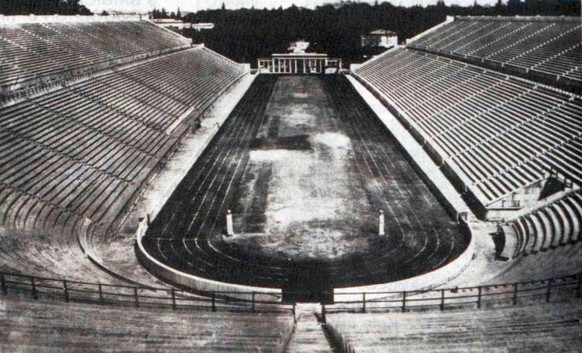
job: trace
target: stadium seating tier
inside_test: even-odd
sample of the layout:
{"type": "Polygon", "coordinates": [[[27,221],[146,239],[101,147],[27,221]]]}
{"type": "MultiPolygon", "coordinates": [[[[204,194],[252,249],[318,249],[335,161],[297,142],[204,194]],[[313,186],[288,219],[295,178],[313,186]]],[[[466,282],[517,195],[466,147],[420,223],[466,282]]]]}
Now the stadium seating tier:
{"type": "Polygon", "coordinates": [[[80,75],[73,70],[85,69],[89,71],[114,65],[120,60],[153,53],[189,46],[188,40],[145,21],[93,22],[88,21],[75,23],[58,23],[0,24],[0,90],[5,94],[14,88],[33,80],[41,80],[41,83],[48,82],[56,75],[64,75],[69,78],[80,75]]]}
{"type": "Polygon", "coordinates": [[[410,43],[409,47],[434,53],[451,56],[458,59],[467,60],[495,68],[516,69],[514,73],[523,73],[538,78],[550,78],[550,82],[558,84],[565,80],[572,82],[579,92],[582,87],[581,59],[582,55],[582,25],[579,18],[531,17],[520,18],[466,17],[456,17],[454,20],[410,43]]]}
{"type": "Polygon", "coordinates": [[[457,171],[464,187],[469,187],[477,196],[480,202],[486,206],[543,178],[553,168],[562,172],[564,176],[579,184],[582,179],[582,162],[577,156],[581,155],[582,115],[582,101],[579,96],[560,91],[529,81],[411,49],[400,48],[391,51],[355,70],[355,74],[362,79],[388,100],[405,124],[413,130],[421,143],[428,146],[442,163],[451,166],[457,171]]]}

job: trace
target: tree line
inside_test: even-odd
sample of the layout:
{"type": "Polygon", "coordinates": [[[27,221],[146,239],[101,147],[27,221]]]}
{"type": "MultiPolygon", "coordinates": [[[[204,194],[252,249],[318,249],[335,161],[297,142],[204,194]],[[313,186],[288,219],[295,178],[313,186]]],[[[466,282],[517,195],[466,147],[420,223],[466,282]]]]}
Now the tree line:
{"type": "Polygon", "coordinates": [[[200,11],[183,16],[184,22],[211,22],[215,24],[214,30],[198,32],[192,29],[184,29],[182,34],[193,39],[195,43],[203,43],[210,48],[236,61],[250,63],[255,67],[257,58],[268,57],[273,53],[285,52],[290,42],[302,38],[312,43],[308,51],[315,51],[341,58],[347,63],[362,61],[366,50],[361,47],[361,35],[376,29],[386,29],[396,32],[400,42],[445,21],[447,15],[473,16],[522,15],[580,16],[580,0],[528,0],[524,2],[517,0],[510,0],[506,3],[499,0],[495,6],[480,6],[477,0],[471,7],[447,6],[444,1],[438,0],[435,5],[426,7],[418,6],[409,7],[395,6],[387,2],[371,4],[363,3],[352,3],[338,8],[331,5],[319,6],[312,10],[293,6],[286,9],[262,9],[248,8],[229,10],[223,5],[221,9],[200,11]]]}
{"type": "Polygon", "coordinates": [[[176,12],[168,12],[164,7],[160,10],[159,10],[155,8],[154,9],[150,14],[151,18],[156,19],[181,19],[182,17],[180,9],[178,8],[176,12]]]}
{"type": "MultiPolygon", "coordinates": [[[[210,22],[216,24],[213,30],[199,32],[193,29],[184,29],[182,34],[193,39],[194,43],[204,43],[210,48],[236,61],[250,63],[254,66],[257,58],[266,57],[273,53],[285,52],[290,42],[300,39],[308,40],[311,44],[309,50],[328,54],[333,57],[342,58],[346,64],[363,61],[367,48],[361,48],[361,35],[376,29],[386,29],[396,32],[400,42],[444,21],[447,15],[476,16],[519,15],[524,16],[541,15],[562,16],[579,16],[581,9],[580,0],[507,0],[507,2],[500,0],[493,6],[481,6],[478,0],[471,6],[464,7],[453,5],[448,7],[444,0],[436,0],[435,5],[425,7],[419,6],[406,7],[393,5],[388,2],[370,4],[366,3],[353,3],[338,7],[331,5],[319,6],[312,10],[293,6],[288,8],[266,9],[244,8],[235,10],[227,9],[224,3],[220,9],[200,11],[183,16],[178,8],[176,12],[155,9],[149,14],[154,18],[174,18],[193,23],[210,22]]],[[[26,15],[30,14],[47,15],[55,14],[70,15],[90,15],[91,11],[76,0],[0,0],[0,14],[9,15],[26,15]]]]}
{"type": "Polygon", "coordinates": [[[79,3],[79,0],[0,0],[0,14],[7,15],[27,15],[31,14],[40,15],[51,15],[55,14],[64,15],[91,15],[92,13],[89,9],[79,3]]]}

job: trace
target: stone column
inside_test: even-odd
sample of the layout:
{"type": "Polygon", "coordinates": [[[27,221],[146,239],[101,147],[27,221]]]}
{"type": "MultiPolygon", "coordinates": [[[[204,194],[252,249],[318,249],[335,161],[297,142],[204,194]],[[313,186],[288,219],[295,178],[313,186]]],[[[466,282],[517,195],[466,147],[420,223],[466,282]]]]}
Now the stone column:
{"type": "Polygon", "coordinates": [[[226,221],[227,219],[227,235],[230,236],[234,235],[232,215],[230,210],[227,210],[226,221]]]}
{"type": "Polygon", "coordinates": [[[384,214],[382,210],[380,211],[379,220],[379,235],[381,236],[385,235],[385,225],[384,214]]]}

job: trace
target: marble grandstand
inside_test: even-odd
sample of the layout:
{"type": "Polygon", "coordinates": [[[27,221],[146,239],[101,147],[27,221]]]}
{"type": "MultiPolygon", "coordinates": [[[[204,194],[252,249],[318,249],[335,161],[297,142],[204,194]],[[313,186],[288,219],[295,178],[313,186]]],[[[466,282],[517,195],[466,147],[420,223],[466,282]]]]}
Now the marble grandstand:
{"type": "MultiPolygon", "coordinates": [[[[103,22],[86,20],[81,22],[17,24],[10,23],[0,28],[2,40],[10,56],[2,56],[3,66],[12,69],[6,71],[5,104],[0,108],[2,117],[2,203],[3,223],[19,229],[58,234],[71,241],[58,241],[54,248],[79,248],[74,235],[83,229],[107,229],[120,218],[151,176],[160,168],[189,128],[221,93],[245,74],[245,68],[205,48],[191,46],[186,39],[144,21],[103,22]],[[117,60],[129,56],[134,60],[127,64],[117,60]],[[196,75],[182,75],[186,69],[196,71],[196,75]],[[25,98],[20,96],[23,89],[31,91],[25,98]],[[88,40],[95,41],[92,46],[85,45],[88,40]],[[27,70],[29,62],[36,70],[27,70]],[[48,70],[39,69],[44,64],[48,70]],[[75,71],[81,67],[86,71],[75,71]]],[[[51,273],[64,275],[69,271],[53,259],[42,260],[42,255],[22,266],[45,267],[51,273]]],[[[2,268],[17,270],[20,266],[6,261],[2,268]]]]}
{"type": "Polygon", "coordinates": [[[449,18],[445,24],[417,40],[411,40],[408,47],[449,57],[466,62],[478,64],[493,69],[542,81],[560,87],[573,89],[579,93],[582,86],[582,70],[579,59],[582,54],[581,39],[581,25],[578,18],[568,17],[538,17],[521,18],[465,17],[449,18]]]}
{"type": "MultiPolygon", "coordinates": [[[[90,348],[99,351],[230,351],[295,352],[473,351],[477,352],[574,350],[581,345],[582,184],[582,43],[580,18],[453,18],[364,63],[328,78],[283,78],[252,74],[248,65],[239,64],[151,22],[134,17],[0,16],[0,325],[0,351],[71,352],[90,348]],[[397,235],[387,243],[374,240],[375,250],[312,271],[315,265],[262,257],[218,235],[214,243],[209,233],[220,234],[226,201],[241,195],[229,185],[241,183],[253,147],[306,149],[307,112],[300,125],[301,140],[289,129],[279,135],[284,118],[278,110],[286,86],[301,87],[287,95],[326,116],[312,129],[349,135],[354,152],[341,156],[365,177],[356,180],[371,201],[388,207],[388,233],[397,235]],[[319,306],[300,306],[274,289],[310,278],[334,277],[333,287],[298,287],[332,292],[316,298],[333,308],[333,313],[318,312],[319,306]],[[410,312],[394,313],[394,308],[359,314],[352,308],[371,308],[387,300],[410,312]],[[424,312],[423,299],[445,312],[424,312]],[[319,92],[320,101],[309,101],[309,92],[319,92]],[[484,292],[493,304],[480,306],[484,292]],[[536,330],[537,338],[527,336],[527,330],[536,330]],[[467,297],[448,308],[443,304],[467,297]]],[[[263,216],[235,223],[255,231],[266,223],[263,216]]],[[[272,170],[254,172],[250,163],[250,185],[258,184],[272,170]]],[[[253,189],[252,203],[264,203],[268,196],[253,189]]],[[[337,142],[322,154],[327,161],[338,149],[337,142]]],[[[374,232],[366,218],[365,232],[374,232]]]]}

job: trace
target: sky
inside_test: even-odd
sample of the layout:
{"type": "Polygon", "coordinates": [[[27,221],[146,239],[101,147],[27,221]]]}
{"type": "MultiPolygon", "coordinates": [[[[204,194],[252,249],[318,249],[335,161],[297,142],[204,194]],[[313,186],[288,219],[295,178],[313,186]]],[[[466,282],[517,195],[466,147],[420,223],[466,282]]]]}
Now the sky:
{"type": "MultiPolygon", "coordinates": [[[[244,7],[249,8],[253,6],[256,8],[288,7],[294,4],[301,7],[314,8],[315,6],[337,1],[335,0],[81,0],[81,3],[86,6],[95,13],[107,10],[146,12],[154,8],[164,8],[169,11],[175,11],[179,6],[182,11],[197,11],[207,9],[219,9],[224,1],[226,9],[234,9],[244,7]]],[[[437,0],[390,0],[393,5],[409,6],[414,5],[431,5],[435,4],[437,0]]],[[[447,5],[455,4],[465,6],[474,4],[474,0],[444,0],[447,5]]],[[[480,5],[493,5],[497,0],[476,0],[480,5]]],[[[375,0],[359,0],[363,2],[373,3],[375,0]]]]}

